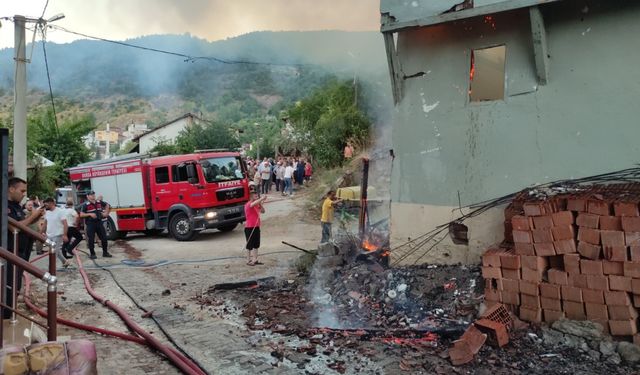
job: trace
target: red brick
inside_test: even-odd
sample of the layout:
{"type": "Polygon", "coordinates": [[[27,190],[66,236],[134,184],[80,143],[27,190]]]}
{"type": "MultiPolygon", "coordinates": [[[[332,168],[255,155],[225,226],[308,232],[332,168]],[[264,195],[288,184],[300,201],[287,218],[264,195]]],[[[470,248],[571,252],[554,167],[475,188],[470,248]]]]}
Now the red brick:
{"type": "Polygon", "coordinates": [[[561,300],[557,299],[544,297],[540,297],[540,299],[541,305],[543,309],[550,310],[561,311],[562,309],[562,305],[561,300]]]}
{"type": "Polygon", "coordinates": [[[526,216],[537,216],[544,215],[551,212],[547,212],[550,210],[548,204],[547,204],[543,202],[527,202],[523,204],[523,209],[525,213],[526,216]]]}
{"type": "Polygon", "coordinates": [[[638,317],[638,313],[635,307],[631,306],[608,306],[609,315],[610,319],[615,320],[621,320],[634,319],[638,317]]]}
{"type": "Polygon", "coordinates": [[[585,303],[585,311],[588,319],[593,320],[591,319],[607,320],[609,319],[608,314],[608,310],[606,305],[600,304],[585,303]]]}
{"type": "Polygon", "coordinates": [[[550,215],[545,215],[541,216],[535,216],[533,217],[534,229],[542,229],[549,228],[553,227],[553,223],[552,216],[550,215]]]}
{"type": "Polygon", "coordinates": [[[528,307],[528,308],[537,309],[541,308],[540,303],[540,297],[538,296],[533,296],[526,294],[522,294],[521,292],[520,297],[521,306],[528,307]]]}
{"type": "Polygon", "coordinates": [[[571,286],[579,288],[588,288],[588,277],[589,275],[578,274],[568,275],[568,285],[571,286]]]}
{"type": "Polygon", "coordinates": [[[628,246],[640,246],[640,232],[624,232],[625,234],[625,244],[628,246]]]}
{"type": "Polygon", "coordinates": [[[505,253],[501,255],[500,256],[501,268],[506,269],[520,269],[521,267],[520,255],[515,255],[514,253],[508,252],[510,253],[505,253]]]}
{"type": "Polygon", "coordinates": [[[614,206],[614,210],[615,216],[626,216],[631,217],[636,216],[640,216],[638,208],[638,204],[635,202],[615,202],[613,206],[614,206]]]}
{"type": "Polygon", "coordinates": [[[607,305],[616,306],[628,306],[632,305],[631,299],[629,293],[620,291],[609,291],[604,293],[605,295],[605,301],[607,305]]]}
{"type": "Polygon", "coordinates": [[[596,260],[580,259],[580,265],[581,273],[587,275],[603,275],[603,268],[602,261],[596,260]]]}
{"type": "Polygon", "coordinates": [[[555,249],[553,243],[554,242],[546,242],[542,243],[534,243],[534,247],[536,255],[539,256],[551,256],[556,255],[555,249]]]}
{"type": "Polygon", "coordinates": [[[586,320],[586,315],[584,305],[583,303],[574,302],[570,301],[563,301],[563,309],[568,319],[579,320],[586,320]]]}
{"type": "Polygon", "coordinates": [[[623,262],[616,262],[604,260],[603,263],[603,273],[606,275],[619,275],[619,276],[624,274],[623,267],[623,262]]]}
{"type": "Polygon", "coordinates": [[[599,201],[591,200],[587,202],[587,211],[590,213],[599,215],[604,216],[610,215],[611,213],[611,208],[608,202],[603,201],[599,201]]]}
{"type": "Polygon", "coordinates": [[[549,269],[548,272],[548,277],[549,283],[559,285],[568,285],[568,276],[566,272],[561,270],[555,269],[549,269]]]}
{"type": "Polygon", "coordinates": [[[640,232],[640,217],[622,217],[621,219],[622,229],[626,232],[640,232]]]}
{"type": "Polygon", "coordinates": [[[584,257],[591,259],[599,259],[601,256],[601,247],[598,245],[593,245],[589,243],[585,242],[579,242],[578,245],[577,249],[578,253],[584,257]]]}
{"type": "Polygon", "coordinates": [[[528,268],[522,268],[522,280],[524,280],[536,283],[540,283],[542,280],[544,272],[544,270],[532,270],[528,268]]]}
{"type": "Polygon", "coordinates": [[[565,319],[565,315],[563,311],[558,311],[546,309],[543,310],[544,321],[548,323],[551,323],[561,319],[565,319]]]}
{"type": "Polygon", "coordinates": [[[506,325],[500,322],[499,322],[485,318],[482,318],[475,321],[474,324],[481,332],[488,334],[488,341],[490,341],[492,345],[505,346],[509,341],[508,331],[506,325]]]}
{"type": "Polygon", "coordinates": [[[640,279],[631,279],[632,287],[632,292],[635,294],[640,295],[640,279]]]}
{"type": "Polygon", "coordinates": [[[553,284],[545,283],[541,283],[539,287],[541,297],[542,296],[543,297],[555,299],[561,299],[561,287],[562,286],[553,284]]]}
{"type": "Polygon", "coordinates": [[[638,331],[637,323],[637,319],[631,319],[627,320],[609,320],[609,327],[611,335],[618,336],[628,336],[635,335],[638,331]]]}
{"type": "Polygon", "coordinates": [[[476,355],[484,344],[487,338],[487,335],[483,333],[473,324],[468,327],[468,328],[465,332],[460,338],[460,340],[465,340],[470,344],[472,354],[476,355]]]}
{"type": "Polygon", "coordinates": [[[577,254],[566,254],[563,256],[564,270],[570,274],[579,274],[580,272],[580,256],[577,254]]]}
{"type": "Polygon", "coordinates": [[[540,294],[539,288],[539,284],[523,280],[520,280],[519,285],[519,289],[520,293],[529,295],[534,296],[539,296],[540,294]]]}
{"type": "Polygon", "coordinates": [[[501,248],[492,247],[485,251],[485,252],[482,256],[482,265],[486,267],[501,267],[500,258],[501,254],[506,252],[506,250],[501,248]]]}
{"type": "Polygon", "coordinates": [[[498,302],[502,300],[501,293],[498,289],[486,288],[484,292],[485,300],[487,301],[491,301],[498,302]]]}
{"type": "Polygon", "coordinates": [[[600,230],[600,234],[601,244],[604,246],[614,247],[621,246],[626,246],[624,232],[620,231],[600,230]]]}
{"type": "Polygon", "coordinates": [[[453,346],[449,348],[448,352],[451,363],[455,366],[459,366],[470,362],[475,358],[472,352],[471,343],[466,340],[460,339],[453,342],[453,346]]]}
{"type": "Polygon", "coordinates": [[[552,228],[546,228],[542,229],[534,229],[532,232],[533,242],[536,243],[552,243],[553,241],[553,235],[551,229],[552,228]]]}
{"type": "Polygon", "coordinates": [[[632,292],[632,278],[623,276],[611,275],[609,277],[609,288],[613,291],[619,291],[632,292]]]}
{"type": "Polygon", "coordinates": [[[570,211],[562,211],[551,214],[554,227],[555,226],[566,226],[574,224],[574,216],[572,212],[570,211]]]}
{"type": "Polygon", "coordinates": [[[626,276],[634,278],[640,278],[640,262],[624,262],[623,265],[623,270],[624,276],[626,276]]]}
{"type": "Polygon", "coordinates": [[[521,258],[522,268],[527,268],[533,270],[545,270],[548,266],[548,262],[546,258],[537,256],[522,256],[521,258]]]}
{"type": "Polygon", "coordinates": [[[600,290],[584,289],[583,288],[582,293],[583,299],[585,303],[590,303],[605,304],[604,293],[604,292],[600,290]]]}
{"type": "Polygon", "coordinates": [[[578,240],[582,242],[584,242],[595,245],[599,245],[600,243],[600,230],[584,227],[580,227],[578,233],[578,240]]]}
{"type": "Polygon", "coordinates": [[[587,201],[584,199],[573,198],[569,198],[568,200],[567,198],[567,210],[571,211],[580,212],[586,212],[587,210],[587,201]]]}
{"type": "Polygon", "coordinates": [[[577,252],[577,249],[575,240],[571,239],[572,240],[568,240],[554,241],[554,247],[557,255],[558,254],[572,254],[577,252]]]}
{"type": "Polygon", "coordinates": [[[573,225],[569,225],[565,226],[556,226],[551,228],[554,241],[567,240],[574,240],[576,236],[575,235],[575,231],[573,225]]]}
{"type": "Polygon", "coordinates": [[[619,217],[611,216],[601,216],[599,220],[599,228],[602,230],[607,230],[622,231],[621,219],[619,217]]]}
{"type": "Polygon", "coordinates": [[[515,292],[503,291],[501,293],[502,297],[502,301],[504,304],[511,305],[520,305],[520,294],[515,292]]]}
{"type": "Polygon", "coordinates": [[[532,232],[530,231],[513,230],[513,238],[514,242],[519,243],[532,243],[533,241],[532,232]]]}
{"type": "Polygon", "coordinates": [[[595,319],[591,319],[591,321],[592,321],[599,324],[603,327],[603,333],[609,335],[610,335],[609,322],[608,320],[595,319]]]}
{"type": "Polygon", "coordinates": [[[603,246],[603,252],[604,258],[608,260],[613,261],[623,262],[628,260],[628,252],[626,246],[603,246]]]}
{"type": "Polygon", "coordinates": [[[482,267],[482,274],[483,278],[488,279],[498,279],[502,277],[502,275],[501,268],[495,267],[482,267]]]}
{"type": "Polygon", "coordinates": [[[577,216],[576,220],[576,224],[582,228],[587,228],[598,229],[599,227],[599,222],[600,216],[586,213],[581,213],[577,216]]]}
{"type": "Polygon", "coordinates": [[[600,275],[583,275],[586,276],[587,284],[587,288],[590,289],[596,290],[607,291],[609,290],[608,280],[608,276],[600,275]]]}
{"type": "Polygon", "coordinates": [[[640,262],[640,246],[630,246],[630,255],[631,261],[636,262],[640,262]]]}
{"type": "Polygon", "coordinates": [[[517,270],[502,268],[502,277],[514,280],[519,280],[521,277],[520,270],[517,270]]]}
{"type": "Polygon", "coordinates": [[[501,290],[505,290],[513,292],[519,292],[519,282],[521,281],[517,280],[508,279],[502,278],[504,279],[498,279],[498,289],[501,290]]]}
{"type": "Polygon", "coordinates": [[[633,306],[637,308],[640,308],[640,295],[633,294],[633,306]]]}
{"type": "Polygon", "coordinates": [[[562,300],[565,301],[579,302],[583,302],[582,292],[581,288],[565,285],[563,285],[561,289],[562,293],[562,300]]]}
{"type": "Polygon", "coordinates": [[[511,220],[512,228],[515,230],[524,231],[528,231],[532,229],[533,229],[530,225],[530,221],[528,217],[523,216],[519,215],[515,215],[511,220]]]}
{"type": "Polygon", "coordinates": [[[521,307],[520,310],[520,319],[524,321],[533,322],[537,323],[541,322],[542,316],[542,310],[540,309],[533,309],[525,307],[521,307]]]}
{"type": "Polygon", "coordinates": [[[519,255],[535,255],[535,253],[534,248],[532,243],[524,243],[514,242],[514,245],[515,253],[519,255]]]}

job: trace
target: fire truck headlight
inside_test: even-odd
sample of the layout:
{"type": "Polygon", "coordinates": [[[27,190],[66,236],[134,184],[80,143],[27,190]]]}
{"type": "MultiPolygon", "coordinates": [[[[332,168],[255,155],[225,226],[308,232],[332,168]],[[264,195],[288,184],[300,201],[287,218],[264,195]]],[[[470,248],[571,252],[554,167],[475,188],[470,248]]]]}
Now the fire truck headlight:
{"type": "Polygon", "coordinates": [[[205,214],[205,219],[209,220],[213,219],[217,217],[217,212],[210,211],[205,214]]]}

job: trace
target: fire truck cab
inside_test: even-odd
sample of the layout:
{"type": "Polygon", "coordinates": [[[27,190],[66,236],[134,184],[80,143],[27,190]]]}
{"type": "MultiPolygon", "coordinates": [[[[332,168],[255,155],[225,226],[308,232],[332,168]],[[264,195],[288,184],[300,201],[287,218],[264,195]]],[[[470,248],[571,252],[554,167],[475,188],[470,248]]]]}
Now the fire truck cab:
{"type": "Polygon", "coordinates": [[[128,232],[158,233],[166,229],[177,241],[188,241],[193,239],[199,231],[214,227],[222,231],[230,231],[245,220],[243,205],[250,199],[246,166],[237,152],[200,152],[191,154],[150,157],[135,155],[127,155],[110,159],[86,163],[69,169],[75,203],[80,204],[86,200],[86,192],[92,190],[111,206],[110,213],[106,223],[108,239],[124,238],[128,232]]]}

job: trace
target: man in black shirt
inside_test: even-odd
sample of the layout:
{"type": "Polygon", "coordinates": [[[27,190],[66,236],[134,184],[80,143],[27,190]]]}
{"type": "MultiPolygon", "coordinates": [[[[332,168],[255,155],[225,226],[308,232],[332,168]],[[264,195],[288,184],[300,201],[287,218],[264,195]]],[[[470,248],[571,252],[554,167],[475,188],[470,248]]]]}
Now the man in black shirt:
{"type": "MultiPolygon", "coordinates": [[[[22,201],[26,195],[27,187],[26,181],[17,177],[9,178],[8,185],[8,216],[25,225],[30,225],[39,219],[42,215],[44,211],[44,207],[33,210],[31,215],[27,217],[21,205],[22,201]]],[[[24,233],[20,232],[18,235],[18,249],[17,254],[26,261],[29,261],[31,250],[30,246],[31,242],[28,236],[24,233]]],[[[11,306],[13,301],[12,297],[13,281],[13,266],[8,265],[6,272],[7,276],[6,291],[6,305],[11,306]]],[[[7,241],[7,250],[13,253],[14,247],[14,238],[12,229],[9,227],[7,241]]],[[[17,278],[17,282],[16,289],[20,290],[22,283],[22,269],[16,268],[17,278]]],[[[4,309],[4,318],[9,318],[11,315],[11,311],[4,309]]]]}
{"type": "Polygon", "coordinates": [[[82,205],[80,211],[80,217],[85,219],[85,230],[87,237],[87,243],[90,253],[89,259],[96,259],[94,239],[96,234],[101,241],[101,245],[103,252],[103,257],[113,257],[107,250],[108,245],[105,228],[102,224],[102,219],[106,208],[101,201],[96,200],[95,192],[90,190],[87,194],[87,200],[82,205]]]}

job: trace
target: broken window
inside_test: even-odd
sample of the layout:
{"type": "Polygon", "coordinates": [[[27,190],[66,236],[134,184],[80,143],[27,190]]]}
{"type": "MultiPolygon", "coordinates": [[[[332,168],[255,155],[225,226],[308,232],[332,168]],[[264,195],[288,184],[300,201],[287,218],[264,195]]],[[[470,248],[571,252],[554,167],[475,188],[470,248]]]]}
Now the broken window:
{"type": "Polygon", "coordinates": [[[471,102],[496,100],[500,100],[504,98],[505,84],[505,63],[506,47],[504,45],[495,47],[473,50],[471,54],[470,79],[469,97],[471,102]]]}

